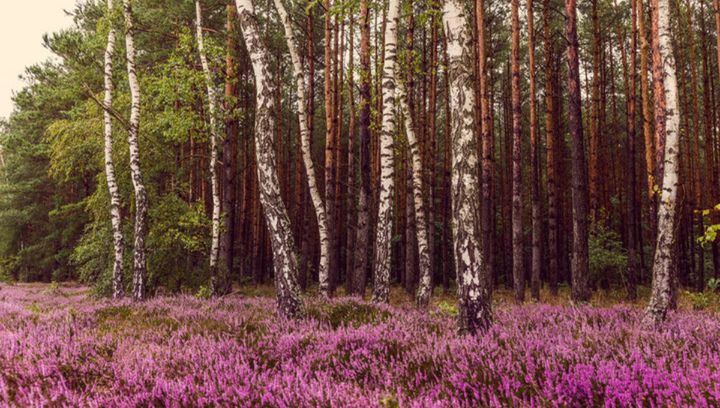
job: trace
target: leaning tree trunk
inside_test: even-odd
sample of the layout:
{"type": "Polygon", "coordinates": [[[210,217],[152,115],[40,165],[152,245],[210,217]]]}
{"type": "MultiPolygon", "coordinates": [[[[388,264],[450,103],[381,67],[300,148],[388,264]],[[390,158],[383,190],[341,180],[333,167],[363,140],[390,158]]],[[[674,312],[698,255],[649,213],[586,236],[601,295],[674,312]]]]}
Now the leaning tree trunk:
{"type": "Polygon", "coordinates": [[[664,130],[665,135],[658,135],[664,139],[664,161],[661,193],[657,221],[658,219],[656,246],[653,264],[653,274],[651,298],[645,313],[645,323],[650,324],[658,324],[665,320],[672,296],[672,272],[673,262],[672,257],[675,244],[676,203],[678,186],[679,122],[677,84],[669,21],[669,0],[653,0],[651,4],[653,9],[653,17],[657,23],[657,30],[653,30],[653,47],[657,47],[656,52],[660,55],[661,65],[652,67],[655,70],[659,69],[663,72],[654,72],[653,78],[656,82],[656,90],[660,87],[664,92],[664,110],[658,112],[657,108],[663,104],[656,104],[656,129],[664,130]],[[657,82],[665,79],[659,86],[657,82]]]}
{"type": "Polygon", "coordinates": [[[138,141],[140,118],[140,100],[141,96],[139,84],[136,72],[134,40],[134,26],[132,14],[131,0],[124,0],[124,14],[126,26],[125,36],[128,78],[131,96],[131,112],[129,126],[128,137],[131,177],[134,188],[136,211],[134,234],[133,277],[133,299],[142,300],[146,295],[146,277],[147,273],[145,243],[148,225],[147,215],[148,211],[147,196],[140,165],[140,154],[138,141]]]}
{"type": "Polygon", "coordinates": [[[212,226],[211,249],[209,262],[210,264],[211,278],[210,287],[213,293],[218,292],[218,287],[224,288],[226,276],[218,276],[218,265],[220,234],[220,196],[218,174],[218,143],[220,139],[220,131],[218,123],[218,98],[214,83],[205,51],[202,27],[202,13],[200,1],[196,0],[195,4],[196,8],[196,33],[198,50],[206,82],[209,106],[210,138],[210,146],[211,152],[210,157],[209,168],[211,177],[212,199],[212,226]]]}
{"type": "Polygon", "coordinates": [[[253,68],[255,79],[256,96],[255,135],[256,157],[260,198],[267,227],[269,231],[273,254],[278,308],[279,313],[287,317],[298,318],[304,314],[297,277],[297,261],[289,217],[280,192],[273,135],[276,127],[275,118],[273,117],[275,88],[269,63],[270,57],[268,51],[261,40],[260,30],[253,4],[250,0],[235,0],[243,35],[253,68]]]}
{"type": "Polygon", "coordinates": [[[566,12],[566,36],[568,40],[567,60],[568,66],[568,91],[569,127],[571,138],[572,186],[572,206],[573,238],[571,263],[572,283],[571,297],[574,302],[586,302],[590,299],[589,282],[588,241],[588,208],[587,185],[587,171],[582,121],[580,80],[579,69],[576,0],[566,0],[565,4],[566,12]]]}
{"type": "Polygon", "coordinates": [[[116,39],[116,32],[112,22],[113,0],[108,0],[108,10],[109,28],[107,44],[104,57],[104,144],[105,169],[107,185],[110,197],[110,212],[113,238],[114,254],[114,259],[112,281],[112,295],[116,300],[124,295],[123,281],[124,269],[123,265],[124,249],[124,242],[121,221],[121,201],[115,174],[115,168],[113,160],[112,120],[111,111],[113,101],[113,84],[112,79],[113,57],[116,39]]]}
{"type": "Polygon", "coordinates": [[[298,112],[301,141],[301,152],[307,178],[311,200],[315,210],[318,225],[320,242],[320,259],[318,271],[321,295],[329,296],[329,241],[325,208],[317,184],[310,146],[312,136],[309,131],[307,119],[307,94],[304,73],[297,47],[297,42],[289,16],[281,0],[273,0],[284,28],[286,40],[289,50],[293,66],[298,102],[298,112]]]}
{"type": "Polygon", "coordinates": [[[471,79],[471,70],[473,66],[472,39],[470,28],[463,11],[463,4],[458,0],[446,0],[443,9],[443,21],[446,31],[449,83],[452,162],[451,188],[452,206],[452,229],[456,274],[458,281],[459,311],[459,332],[472,334],[488,330],[491,323],[491,287],[481,278],[483,269],[483,258],[481,248],[477,239],[477,213],[478,182],[476,149],[474,145],[474,111],[475,97],[471,79]]]}
{"type": "Polygon", "coordinates": [[[399,0],[390,0],[385,31],[384,59],[382,89],[383,106],[382,113],[382,129],[380,137],[380,192],[379,196],[374,259],[375,273],[373,292],[373,302],[387,302],[389,294],[391,251],[393,196],[393,179],[394,161],[393,138],[396,127],[395,118],[395,71],[397,27],[399,11],[399,0]]]}
{"type": "Polygon", "coordinates": [[[397,100],[402,114],[405,120],[405,128],[412,161],[412,185],[413,203],[415,214],[419,263],[419,276],[416,300],[418,306],[425,307],[429,304],[432,288],[432,284],[430,250],[428,242],[428,231],[426,221],[426,215],[424,203],[423,172],[421,157],[409,107],[405,85],[399,78],[399,74],[396,70],[397,100]]]}

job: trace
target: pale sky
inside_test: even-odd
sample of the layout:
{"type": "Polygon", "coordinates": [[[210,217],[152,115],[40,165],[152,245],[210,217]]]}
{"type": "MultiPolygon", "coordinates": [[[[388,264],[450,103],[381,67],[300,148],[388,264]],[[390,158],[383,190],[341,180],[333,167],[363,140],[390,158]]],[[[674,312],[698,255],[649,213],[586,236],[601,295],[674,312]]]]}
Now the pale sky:
{"type": "Polygon", "coordinates": [[[44,33],[50,33],[72,25],[72,17],[66,15],[64,10],[72,11],[77,0],[2,0],[3,8],[0,17],[0,118],[7,118],[13,110],[11,98],[14,91],[20,90],[24,83],[17,77],[24,72],[25,67],[45,60],[51,57],[51,52],[42,46],[42,37],[44,33]]]}

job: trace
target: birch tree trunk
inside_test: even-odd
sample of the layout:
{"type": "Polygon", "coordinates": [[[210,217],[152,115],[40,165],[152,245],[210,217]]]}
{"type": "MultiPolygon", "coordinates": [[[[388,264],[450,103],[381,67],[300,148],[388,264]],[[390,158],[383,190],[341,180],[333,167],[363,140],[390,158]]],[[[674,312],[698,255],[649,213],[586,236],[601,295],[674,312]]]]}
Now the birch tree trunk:
{"type": "Polygon", "coordinates": [[[281,315],[292,318],[302,317],[304,313],[297,277],[297,260],[289,217],[280,193],[277,166],[273,136],[276,125],[273,115],[275,86],[269,64],[269,54],[261,39],[260,31],[253,4],[250,0],[235,0],[243,35],[253,68],[255,78],[256,98],[255,133],[256,157],[260,198],[267,227],[270,233],[270,238],[273,254],[278,310],[281,315]]]}
{"type": "Polygon", "coordinates": [[[446,0],[443,7],[443,21],[446,32],[449,84],[449,104],[451,108],[450,122],[451,126],[452,171],[451,178],[452,216],[452,228],[456,275],[458,282],[459,310],[459,332],[473,334],[486,331],[491,323],[491,289],[481,277],[483,269],[483,258],[481,248],[477,240],[477,219],[478,176],[476,171],[478,163],[473,132],[474,124],[474,92],[472,86],[471,70],[473,66],[472,39],[470,27],[463,11],[463,4],[458,0],[446,0]]]}
{"type": "Polygon", "coordinates": [[[211,178],[212,198],[212,226],[211,249],[209,262],[210,264],[211,278],[210,287],[212,292],[217,293],[219,285],[225,287],[225,276],[218,276],[218,265],[220,234],[220,213],[221,209],[218,172],[218,146],[220,138],[220,130],[218,122],[218,98],[214,83],[205,51],[203,34],[202,29],[202,12],[200,1],[196,0],[195,4],[196,10],[196,33],[198,50],[206,82],[209,108],[210,136],[210,156],[209,169],[211,178]]]}
{"type": "Polygon", "coordinates": [[[664,161],[661,193],[657,219],[658,223],[655,253],[653,263],[653,273],[651,299],[645,312],[645,324],[658,324],[665,320],[672,296],[672,272],[673,262],[672,257],[675,244],[676,203],[678,186],[679,122],[677,84],[669,21],[669,0],[652,0],[653,16],[657,23],[657,30],[653,30],[653,47],[656,47],[661,61],[659,68],[663,72],[655,72],[653,76],[657,90],[659,86],[664,92],[664,110],[658,113],[656,104],[656,133],[658,128],[663,129],[665,134],[658,137],[665,139],[664,148],[664,161]],[[664,80],[661,84],[657,84],[658,80],[664,80]],[[657,122],[664,121],[664,125],[657,122]]]}
{"type": "Polygon", "coordinates": [[[297,46],[297,42],[289,16],[281,0],[273,0],[284,28],[286,41],[288,46],[293,66],[298,102],[298,113],[301,142],[301,152],[306,174],[311,200],[314,207],[318,225],[320,245],[319,278],[321,295],[329,296],[329,256],[329,242],[325,207],[318,188],[310,146],[312,136],[309,131],[307,117],[307,94],[305,82],[305,77],[297,46]]]}
{"type": "Polygon", "coordinates": [[[574,302],[586,302],[590,298],[589,283],[588,242],[588,216],[587,171],[582,120],[580,80],[579,69],[579,48],[577,32],[577,9],[576,0],[566,0],[565,4],[566,14],[566,35],[568,42],[567,56],[568,72],[568,105],[569,127],[571,138],[572,183],[572,207],[573,237],[571,265],[572,283],[571,297],[574,302]]]}
{"type": "Polygon", "coordinates": [[[393,138],[396,127],[395,116],[395,74],[397,27],[399,12],[399,0],[390,0],[385,30],[383,78],[382,89],[382,131],[380,137],[380,171],[378,212],[375,245],[375,256],[374,260],[375,272],[373,295],[373,302],[388,302],[389,292],[391,254],[393,195],[394,191],[393,178],[394,165],[393,160],[394,153],[393,138]]]}
{"type": "Polygon", "coordinates": [[[134,43],[134,26],[132,12],[131,0],[124,0],[124,13],[126,28],[125,37],[128,78],[131,96],[131,111],[129,124],[128,137],[131,176],[134,189],[136,211],[134,233],[133,274],[133,299],[138,300],[144,299],[146,295],[146,278],[147,272],[145,246],[145,241],[148,225],[147,214],[148,210],[147,201],[147,196],[140,165],[139,137],[141,93],[137,76],[135,60],[136,54],[134,43]]]}
{"type": "Polygon", "coordinates": [[[107,43],[104,58],[104,150],[106,180],[110,198],[110,211],[114,251],[114,258],[112,280],[112,295],[114,299],[122,298],[124,293],[123,281],[124,269],[123,263],[124,253],[124,242],[121,221],[121,201],[115,174],[115,168],[113,158],[112,122],[111,110],[113,102],[113,57],[116,40],[116,32],[113,22],[113,0],[108,0],[108,19],[109,29],[107,43]]]}
{"type": "Polygon", "coordinates": [[[429,303],[432,291],[432,284],[430,250],[428,242],[428,232],[424,202],[423,166],[410,110],[405,85],[400,78],[400,74],[396,70],[395,77],[397,85],[397,100],[404,120],[407,139],[410,150],[412,165],[412,191],[416,225],[419,266],[419,276],[416,297],[417,306],[426,307],[429,303]]]}

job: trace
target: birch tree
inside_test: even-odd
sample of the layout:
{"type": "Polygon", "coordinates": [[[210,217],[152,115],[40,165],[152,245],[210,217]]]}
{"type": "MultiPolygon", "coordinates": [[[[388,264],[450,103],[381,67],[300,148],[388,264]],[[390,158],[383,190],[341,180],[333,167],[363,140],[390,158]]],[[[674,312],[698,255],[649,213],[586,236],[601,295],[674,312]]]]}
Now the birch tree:
{"type": "Polygon", "coordinates": [[[210,133],[210,153],[209,170],[211,178],[212,200],[212,213],[211,217],[212,223],[211,249],[209,263],[210,263],[211,279],[210,286],[213,293],[218,292],[218,284],[225,286],[225,282],[218,282],[219,278],[224,281],[224,277],[218,277],[218,265],[220,234],[220,211],[221,211],[218,170],[218,146],[220,138],[220,128],[218,122],[218,98],[217,93],[205,50],[202,23],[202,12],[200,1],[196,0],[195,4],[196,12],[196,33],[198,50],[206,82],[209,111],[210,133]]]}
{"type": "Polygon", "coordinates": [[[404,82],[400,78],[399,72],[395,71],[395,78],[397,85],[397,100],[401,114],[404,119],[405,130],[410,151],[412,164],[412,191],[416,225],[419,266],[419,276],[416,300],[417,306],[426,307],[429,303],[432,290],[432,284],[430,250],[428,240],[428,233],[426,212],[424,204],[424,198],[423,167],[417,139],[407,98],[407,93],[404,82]]]}
{"type": "Polygon", "coordinates": [[[657,220],[658,224],[654,259],[651,297],[645,312],[645,324],[658,324],[665,320],[672,296],[673,252],[676,240],[675,232],[678,182],[679,121],[677,82],[675,68],[675,61],[672,48],[669,17],[669,0],[651,0],[653,24],[653,46],[660,59],[660,64],[653,66],[653,78],[657,90],[660,86],[664,94],[656,95],[655,126],[657,132],[662,132],[657,136],[664,139],[664,164],[657,220]],[[658,103],[661,97],[664,97],[664,103],[658,103]]]}
{"type": "Polygon", "coordinates": [[[110,198],[110,212],[114,252],[114,257],[112,279],[112,295],[116,300],[124,295],[123,281],[124,269],[123,263],[124,253],[124,242],[121,221],[121,206],[120,195],[115,174],[115,167],[113,159],[112,117],[111,112],[113,101],[113,58],[116,40],[116,32],[113,21],[113,0],[108,0],[108,22],[109,28],[106,48],[104,55],[104,116],[104,153],[106,180],[110,198]]]}
{"type": "Polygon", "coordinates": [[[141,93],[136,71],[136,52],[134,44],[134,27],[131,0],[124,0],[124,15],[126,27],[125,36],[128,79],[131,97],[131,111],[129,124],[128,137],[131,176],[135,195],[135,204],[136,208],[134,233],[133,272],[133,299],[138,300],[144,299],[146,294],[146,277],[147,273],[145,243],[148,225],[147,216],[148,212],[147,195],[140,165],[140,157],[139,142],[141,93]]]}
{"type": "Polygon", "coordinates": [[[389,294],[392,228],[393,197],[394,189],[393,176],[394,164],[393,160],[394,152],[393,134],[396,128],[395,115],[395,66],[397,50],[397,27],[399,12],[399,0],[390,0],[385,31],[384,63],[383,67],[382,94],[383,107],[382,112],[382,129],[380,137],[380,187],[375,245],[375,277],[373,291],[373,302],[387,302],[389,294]]]}
{"type": "Polygon", "coordinates": [[[451,108],[450,114],[452,162],[451,187],[452,207],[452,229],[456,274],[458,282],[459,310],[459,329],[461,333],[474,333],[487,331],[491,323],[491,287],[481,278],[483,258],[481,248],[477,240],[477,212],[478,183],[476,147],[473,132],[475,95],[472,87],[471,70],[473,66],[472,37],[470,27],[466,19],[462,2],[458,0],[446,0],[443,7],[443,21],[446,33],[449,82],[449,104],[451,108]]]}
{"type": "Polygon", "coordinates": [[[324,296],[329,296],[329,242],[325,207],[318,188],[310,146],[312,136],[308,128],[307,113],[307,94],[305,82],[305,76],[298,51],[297,40],[288,14],[281,0],[273,0],[280,17],[285,33],[285,37],[290,54],[293,67],[298,103],[298,114],[300,130],[302,160],[304,165],[311,199],[315,212],[318,224],[320,247],[320,259],[318,272],[320,292],[324,296]]]}
{"type": "Polygon", "coordinates": [[[300,318],[304,313],[297,277],[298,263],[295,253],[294,242],[288,214],[281,197],[273,135],[276,127],[276,121],[273,116],[274,108],[274,97],[276,86],[273,81],[269,53],[261,39],[261,33],[253,5],[250,0],[235,0],[244,40],[251,60],[255,79],[256,106],[255,121],[255,145],[260,201],[264,211],[266,225],[269,231],[274,263],[276,291],[278,310],[281,315],[293,318],[300,318]]]}

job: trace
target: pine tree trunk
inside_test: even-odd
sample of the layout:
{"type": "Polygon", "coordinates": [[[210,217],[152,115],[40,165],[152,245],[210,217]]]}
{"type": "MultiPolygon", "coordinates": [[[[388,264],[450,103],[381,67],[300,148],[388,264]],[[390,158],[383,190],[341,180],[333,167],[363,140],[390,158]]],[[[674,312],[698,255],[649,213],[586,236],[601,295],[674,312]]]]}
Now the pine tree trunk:
{"type": "Polygon", "coordinates": [[[328,262],[329,241],[325,208],[318,188],[310,146],[312,136],[309,131],[307,124],[307,95],[304,71],[300,59],[296,39],[289,16],[281,0],[273,0],[279,15],[285,31],[285,36],[292,61],[298,101],[298,112],[300,131],[302,157],[307,178],[308,186],[318,225],[320,244],[320,260],[318,272],[320,284],[320,292],[322,296],[328,296],[329,267],[328,262]]]}
{"type": "Polygon", "coordinates": [[[268,231],[269,229],[275,271],[276,293],[279,313],[286,317],[297,318],[304,314],[297,277],[297,261],[289,218],[280,194],[277,165],[273,137],[276,124],[272,114],[274,107],[273,97],[275,89],[269,64],[269,54],[261,39],[260,31],[252,2],[248,0],[235,0],[240,24],[255,75],[256,97],[255,130],[255,143],[259,192],[268,231]]]}
{"type": "Polygon", "coordinates": [[[535,63],[535,44],[533,0],[528,0],[527,7],[529,64],[530,98],[530,130],[531,152],[531,169],[532,173],[531,184],[532,218],[532,251],[531,274],[531,295],[534,300],[540,301],[540,288],[541,284],[540,280],[542,257],[541,248],[542,220],[541,221],[540,190],[539,143],[538,136],[537,121],[535,63]]]}
{"type": "Polygon", "coordinates": [[[360,156],[360,167],[361,187],[359,193],[357,212],[356,247],[352,281],[353,293],[363,296],[366,288],[369,253],[370,235],[371,166],[372,160],[370,152],[371,142],[370,128],[371,116],[371,84],[370,49],[370,25],[369,0],[360,0],[360,29],[361,35],[359,56],[360,60],[360,84],[359,93],[360,99],[359,130],[360,156]]]}
{"type": "Polygon", "coordinates": [[[483,257],[481,247],[477,240],[477,201],[479,185],[476,168],[478,163],[473,135],[474,121],[474,94],[471,81],[472,57],[472,39],[470,27],[463,12],[464,8],[459,0],[446,0],[443,9],[443,22],[446,30],[451,117],[452,159],[451,192],[452,199],[452,228],[456,274],[458,281],[459,311],[459,332],[473,334],[486,331],[491,323],[491,289],[482,278],[483,266],[483,257]]]}
{"type": "Polygon", "coordinates": [[[324,24],[324,67],[323,71],[324,79],[325,117],[326,128],[324,173],[325,177],[325,210],[327,219],[328,259],[328,274],[320,276],[319,287],[320,293],[325,296],[329,296],[332,283],[330,275],[337,270],[337,227],[335,217],[335,151],[337,147],[334,115],[334,92],[332,46],[332,37],[331,9],[332,5],[330,0],[324,0],[325,15],[324,24]]]}
{"type": "Polygon", "coordinates": [[[481,136],[482,154],[481,162],[482,170],[481,191],[482,199],[481,212],[482,253],[484,257],[482,276],[487,286],[491,286],[495,271],[493,226],[495,222],[493,193],[494,165],[493,161],[494,145],[492,135],[492,108],[490,101],[488,86],[488,70],[487,63],[485,21],[485,0],[476,0],[476,23],[478,27],[478,69],[480,93],[481,136]]]}
{"type": "Polygon", "coordinates": [[[551,295],[558,295],[558,231],[559,227],[558,216],[558,196],[557,185],[556,164],[555,103],[555,89],[554,85],[556,76],[555,63],[553,56],[554,50],[551,32],[551,5],[550,0],[545,0],[543,12],[543,30],[545,77],[545,91],[546,111],[545,116],[547,179],[548,227],[548,278],[551,295]]]}
{"type": "Polygon", "coordinates": [[[571,266],[572,280],[572,286],[571,297],[574,302],[586,302],[590,299],[589,280],[588,243],[588,209],[587,186],[587,170],[583,132],[579,67],[579,47],[577,35],[577,19],[576,0],[566,0],[565,4],[566,14],[566,35],[568,42],[567,56],[568,70],[568,105],[569,127],[571,139],[572,183],[572,215],[573,233],[571,266]]]}
{"type": "Polygon", "coordinates": [[[522,107],[520,99],[520,80],[519,57],[520,50],[519,19],[519,0],[512,0],[512,37],[511,58],[512,126],[513,141],[512,146],[512,265],[515,302],[522,303],[525,297],[525,277],[523,253],[522,196],[522,107]]]}
{"type": "Polygon", "coordinates": [[[674,57],[671,42],[669,18],[669,0],[651,0],[653,15],[653,39],[654,55],[658,60],[653,67],[653,77],[656,89],[662,90],[662,95],[655,94],[655,121],[657,137],[664,139],[664,159],[661,196],[658,212],[658,221],[656,245],[653,266],[653,276],[651,298],[645,313],[645,324],[658,324],[665,320],[672,296],[673,276],[673,254],[676,241],[675,231],[676,223],[676,204],[678,188],[679,120],[677,86],[674,57]]]}
{"type": "Polygon", "coordinates": [[[380,171],[378,211],[375,244],[373,302],[387,302],[389,295],[393,209],[394,179],[394,146],[393,139],[396,128],[395,111],[395,70],[397,41],[397,27],[399,12],[399,0],[390,0],[384,38],[384,57],[382,87],[382,129],[380,137],[380,171]]]}
{"type": "Polygon", "coordinates": [[[590,121],[589,162],[589,199],[590,211],[595,222],[598,218],[599,196],[599,159],[601,120],[601,84],[602,80],[601,69],[601,56],[602,48],[600,34],[600,28],[598,12],[598,0],[592,0],[591,14],[592,26],[593,46],[592,50],[593,60],[592,66],[593,70],[592,85],[591,96],[592,94],[592,107],[590,121]]]}
{"type": "Polygon", "coordinates": [[[350,106],[348,131],[347,174],[347,187],[346,204],[347,208],[346,217],[347,231],[346,254],[346,293],[352,294],[354,290],[353,283],[355,254],[356,228],[357,213],[355,205],[355,198],[358,192],[355,176],[356,167],[355,162],[355,138],[356,116],[354,69],[354,34],[355,30],[354,21],[354,16],[350,16],[349,35],[348,69],[347,82],[348,99],[350,106]]]}
{"type": "Polygon", "coordinates": [[[135,194],[135,202],[136,212],[134,232],[133,269],[133,300],[143,300],[147,293],[146,282],[147,271],[145,245],[148,223],[147,217],[148,209],[146,192],[140,165],[140,153],[138,140],[140,127],[140,102],[141,96],[139,84],[136,72],[134,40],[134,27],[131,4],[131,0],[124,0],[124,14],[126,25],[125,39],[128,77],[131,96],[131,112],[129,124],[128,139],[131,176],[135,194]]]}
{"type": "MultiPolygon", "coordinates": [[[[228,277],[233,276],[235,253],[237,190],[236,184],[237,174],[238,137],[239,133],[238,122],[233,113],[237,105],[238,93],[238,73],[235,55],[237,50],[236,27],[237,13],[233,2],[227,4],[227,20],[226,59],[225,86],[225,136],[222,147],[223,186],[222,191],[222,233],[220,245],[220,266],[224,275],[228,277]]],[[[227,286],[222,289],[223,294],[229,290],[229,282],[223,282],[227,286]]]]}
{"type": "Polygon", "coordinates": [[[624,43],[625,34],[624,29],[619,32],[618,42],[620,46],[627,100],[627,150],[626,163],[627,167],[626,180],[627,253],[628,257],[626,283],[628,301],[633,301],[637,298],[636,285],[637,271],[639,267],[639,250],[637,234],[640,215],[637,208],[637,193],[636,189],[637,183],[635,162],[636,156],[636,130],[635,126],[636,90],[636,57],[637,45],[636,2],[631,3],[631,15],[630,62],[628,66],[624,43]]]}
{"type": "Polygon", "coordinates": [[[124,274],[124,241],[121,222],[121,201],[115,174],[115,168],[113,159],[112,116],[110,111],[113,101],[113,84],[112,79],[113,57],[116,40],[116,31],[112,24],[113,0],[108,0],[108,19],[109,29],[106,49],[104,56],[104,129],[104,152],[106,180],[110,198],[110,212],[113,238],[114,258],[112,280],[112,295],[115,300],[124,296],[123,278],[124,274]]]}
{"type": "Polygon", "coordinates": [[[218,264],[220,237],[220,210],[221,202],[218,169],[218,146],[221,132],[218,121],[218,97],[214,82],[205,51],[202,24],[202,12],[200,1],[195,0],[196,12],[196,33],[198,50],[206,82],[209,108],[210,136],[210,156],[209,167],[211,179],[212,197],[212,230],[210,260],[209,258],[211,277],[210,286],[212,293],[223,292],[221,288],[225,287],[225,276],[218,273],[218,264]]]}
{"type": "Polygon", "coordinates": [[[649,49],[645,24],[645,9],[643,0],[636,0],[637,22],[637,26],[640,43],[640,82],[642,105],[643,131],[643,136],[645,152],[645,165],[646,173],[648,198],[650,203],[649,215],[649,222],[653,230],[656,226],[657,204],[655,188],[655,170],[654,145],[651,125],[652,121],[650,105],[650,95],[648,79],[648,49],[649,49]]]}

